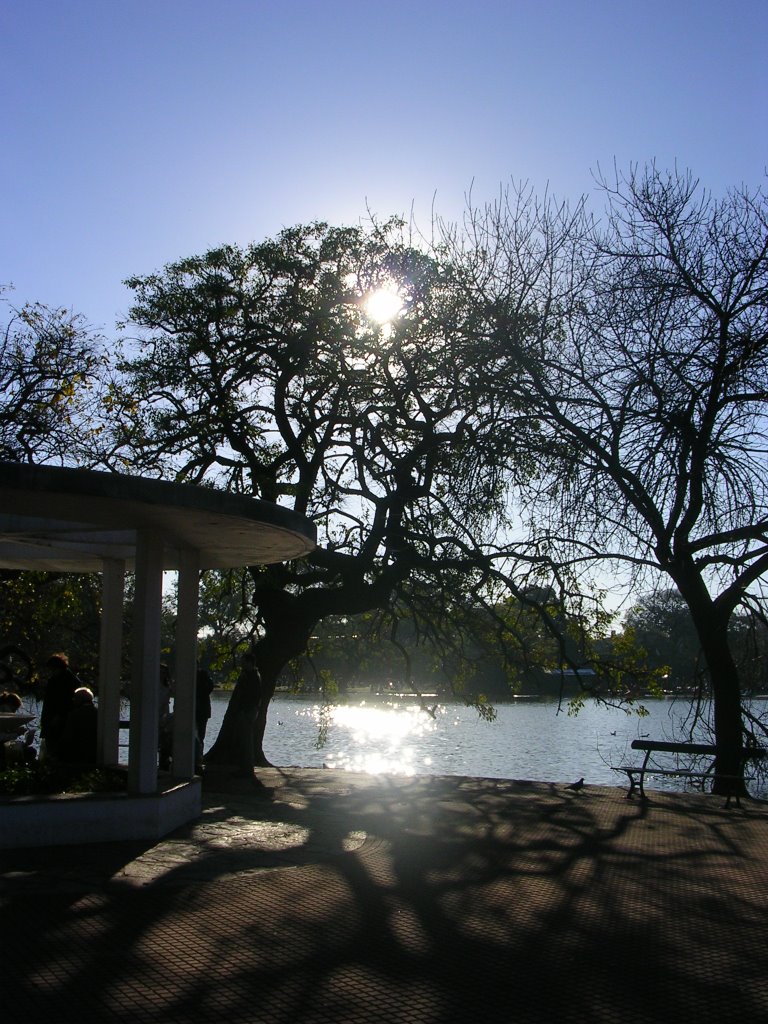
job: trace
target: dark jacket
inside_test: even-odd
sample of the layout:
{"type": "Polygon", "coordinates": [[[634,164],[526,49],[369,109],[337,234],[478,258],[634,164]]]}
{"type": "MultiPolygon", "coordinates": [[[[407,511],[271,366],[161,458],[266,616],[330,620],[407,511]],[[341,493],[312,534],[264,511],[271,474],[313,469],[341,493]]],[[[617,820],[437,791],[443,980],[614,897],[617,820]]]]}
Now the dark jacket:
{"type": "Polygon", "coordinates": [[[60,760],[68,763],[94,765],[97,761],[97,709],[93,703],[83,703],[71,707],[58,740],[57,755],[60,760]]]}
{"type": "Polygon", "coordinates": [[[83,685],[76,675],[67,667],[63,666],[54,671],[47,682],[40,717],[40,728],[41,736],[49,747],[56,745],[68,715],[72,707],[72,702],[74,691],[83,685]]]}

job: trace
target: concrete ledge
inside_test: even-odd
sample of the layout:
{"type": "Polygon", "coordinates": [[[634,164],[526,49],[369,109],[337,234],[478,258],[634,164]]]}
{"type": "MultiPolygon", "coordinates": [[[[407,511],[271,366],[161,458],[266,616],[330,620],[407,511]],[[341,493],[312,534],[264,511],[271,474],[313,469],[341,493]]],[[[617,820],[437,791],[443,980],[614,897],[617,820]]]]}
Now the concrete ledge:
{"type": "Polygon", "coordinates": [[[202,810],[201,780],[196,778],[173,785],[155,794],[136,796],[124,794],[68,794],[49,796],[27,796],[3,799],[0,803],[0,849],[7,849],[132,840],[156,840],[184,824],[198,818],[202,810]]]}

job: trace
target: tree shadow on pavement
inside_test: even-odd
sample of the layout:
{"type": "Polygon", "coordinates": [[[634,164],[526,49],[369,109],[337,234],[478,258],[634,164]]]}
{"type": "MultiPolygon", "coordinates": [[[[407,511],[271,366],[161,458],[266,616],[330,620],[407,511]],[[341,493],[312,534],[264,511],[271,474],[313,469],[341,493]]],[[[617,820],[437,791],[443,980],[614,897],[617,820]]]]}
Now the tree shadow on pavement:
{"type": "Polygon", "coordinates": [[[203,818],[153,846],[106,856],[88,886],[84,860],[62,894],[5,877],[3,927],[13,946],[9,968],[25,1021],[38,1014],[61,1020],[158,1020],[306,1022],[611,1021],[713,1021],[768,1018],[768,961],[763,942],[768,876],[761,851],[767,822],[764,809],[727,813],[705,797],[663,796],[649,804],[625,800],[621,791],[588,787],[576,794],[557,786],[489,779],[370,777],[331,772],[260,770],[263,789],[208,787],[203,818]]]}

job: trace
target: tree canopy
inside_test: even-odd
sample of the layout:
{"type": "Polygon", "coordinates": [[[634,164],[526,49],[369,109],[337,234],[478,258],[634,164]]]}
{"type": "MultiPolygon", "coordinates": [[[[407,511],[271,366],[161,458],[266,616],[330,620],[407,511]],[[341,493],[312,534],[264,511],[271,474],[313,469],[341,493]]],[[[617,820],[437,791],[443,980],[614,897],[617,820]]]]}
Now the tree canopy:
{"type": "MultiPolygon", "coordinates": [[[[508,474],[526,472],[526,450],[517,435],[495,430],[496,407],[477,386],[474,309],[453,265],[438,252],[430,255],[408,244],[397,221],[370,230],[330,228],[322,223],[283,231],[276,239],[242,249],[231,245],[168,266],[160,273],[128,281],[136,294],[130,321],[141,329],[123,366],[126,381],[122,444],[135,467],[199,483],[210,483],[291,506],[316,521],[319,540],[317,550],[302,562],[252,569],[252,598],[263,630],[255,648],[258,666],[270,694],[285,663],[305,651],[314,625],[327,615],[351,615],[377,608],[436,627],[451,604],[481,585],[485,570],[476,552],[506,521],[508,474]],[[383,289],[396,298],[397,316],[382,324],[366,314],[366,304],[383,289]]],[[[260,748],[265,710],[257,727],[257,752],[260,748]]]]}
{"type": "Polygon", "coordinates": [[[27,304],[18,310],[4,299],[7,314],[0,330],[0,460],[38,463],[53,462],[91,466],[99,459],[94,456],[94,440],[102,424],[101,385],[104,380],[105,360],[101,338],[92,331],[80,315],[38,304],[27,304]]]}

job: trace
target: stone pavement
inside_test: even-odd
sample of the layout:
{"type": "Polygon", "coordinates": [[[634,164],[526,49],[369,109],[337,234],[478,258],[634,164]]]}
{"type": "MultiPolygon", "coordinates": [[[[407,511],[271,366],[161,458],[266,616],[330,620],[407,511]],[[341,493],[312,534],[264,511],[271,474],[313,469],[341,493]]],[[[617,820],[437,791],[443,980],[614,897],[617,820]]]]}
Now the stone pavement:
{"type": "Polygon", "coordinates": [[[625,799],[624,789],[587,786],[575,793],[560,785],[452,777],[378,777],[312,769],[259,769],[256,783],[206,774],[203,817],[156,844],[122,843],[0,853],[3,1022],[132,1022],[315,1024],[350,1022],[433,1024],[489,1022],[616,1024],[768,1022],[768,807],[751,803],[726,811],[716,796],[655,793],[647,804],[625,799]]]}

